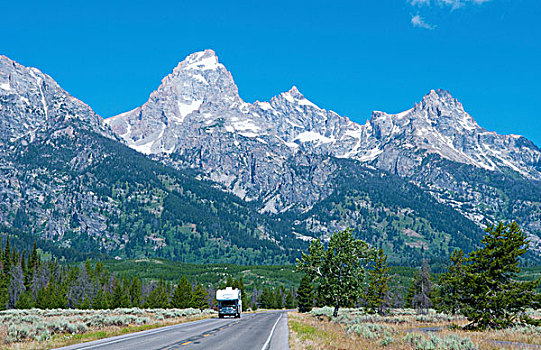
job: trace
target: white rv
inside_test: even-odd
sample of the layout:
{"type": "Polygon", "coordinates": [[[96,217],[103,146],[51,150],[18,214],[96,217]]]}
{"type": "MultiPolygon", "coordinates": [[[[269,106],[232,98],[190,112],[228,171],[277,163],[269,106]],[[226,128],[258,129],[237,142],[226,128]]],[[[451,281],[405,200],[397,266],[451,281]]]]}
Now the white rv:
{"type": "Polygon", "coordinates": [[[216,298],[218,305],[219,318],[223,318],[225,316],[233,316],[237,318],[240,318],[242,311],[242,306],[241,293],[239,289],[234,289],[231,287],[226,287],[226,289],[218,290],[216,292],[216,298]]]}

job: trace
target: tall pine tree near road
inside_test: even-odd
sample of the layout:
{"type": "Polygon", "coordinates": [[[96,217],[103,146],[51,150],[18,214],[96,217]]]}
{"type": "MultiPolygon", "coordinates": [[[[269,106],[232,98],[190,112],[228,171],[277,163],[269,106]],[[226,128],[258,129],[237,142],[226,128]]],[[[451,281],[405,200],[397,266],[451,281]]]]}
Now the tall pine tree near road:
{"type": "Polygon", "coordinates": [[[297,291],[297,295],[298,309],[300,313],[310,312],[312,309],[314,301],[313,288],[308,275],[304,275],[300,283],[299,287],[297,291]]]}
{"type": "Polygon", "coordinates": [[[367,307],[370,312],[376,312],[380,314],[384,314],[386,307],[391,306],[386,302],[389,289],[389,283],[392,277],[389,274],[390,269],[387,265],[387,257],[380,247],[375,257],[373,264],[373,268],[368,271],[368,277],[369,283],[366,298],[367,307]]]}
{"type": "Polygon", "coordinates": [[[534,291],[541,282],[541,278],[537,280],[528,282],[518,281],[517,277],[521,270],[519,266],[519,258],[528,251],[529,243],[525,235],[516,222],[507,225],[501,222],[497,225],[489,225],[486,229],[486,236],[481,240],[482,247],[472,252],[469,257],[465,260],[463,277],[458,277],[460,290],[458,292],[459,306],[461,313],[465,315],[471,323],[467,325],[467,329],[498,329],[511,326],[517,321],[533,323],[539,323],[524,316],[525,309],[533,306],[540,296],[534,291]]]}
{"type": "Polygon", "coordinates": [[[208,302],[208,293],[202,284],[197,284],[193,292],[192,299],[192,307],[195,308],[200,309],[201,311],[208,308],[209,307],[208,302]]]}
{"type": "Polygon", "coordinates": [[[192,301],[192,288],[185,275],[180,280],[176,288],[175,288],[173,296],[171,302],[172,307],[182,309],[191,307],[192,301]]]}
{"type": "Polygon", "coordinates": [[[450,258],[451,263],[448,267],[446,272],[441,275],[438,280],[438,288],[434,291],[436,291],[434,307],[437,311],[449,313],[453,315],[457,314],[460,310],[460,305],[459,301],[461,297],[462,284],[464,279],[465,267],[464,268],[465,258],[464,253],[461,249],[457,249],[452,254],[450,258]]]}

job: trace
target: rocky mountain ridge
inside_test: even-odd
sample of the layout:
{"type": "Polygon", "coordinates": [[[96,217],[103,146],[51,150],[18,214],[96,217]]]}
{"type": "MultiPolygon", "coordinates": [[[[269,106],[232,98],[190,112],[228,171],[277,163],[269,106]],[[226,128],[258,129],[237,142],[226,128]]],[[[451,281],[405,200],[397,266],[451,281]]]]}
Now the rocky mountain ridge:
{"type": "MultiPolygon", "coordinates": [[[[265,211],[279,212],[299,203],[283,201],[282,197],[273,196],[272,191],[282,184],[267,179],[288,173],[283,159],[300,153],[306,155],[317,154],[351,159],[404,176],[412,176],[428,154],[436,154],[445,159],[493,171],[514,171],[529,179],[541,180],[541,150],[522,136],[496,134],[480,127],[457,100],[444,90],[433,90],[411,109],[398,114],[375,112],[365,125],[360,125],[331,111],[321,109],[304,97],[296,87],[265,102],[246,103],[240,98],[231,74],[219,61],[212,49],[190,55],[178,65],[142,107],[106,120],[107,124],[133,148],[147,154],[158,155],[181,167],[192,166],[202,169],[205,174],[246,200],[263,199],[265,211]],[[264,180],[258,182],[251,169],[264,166],[264,180]]],[[[312,205],[314,200],[307,200],[303,205],[312,205]]]]}
{"type": "Polygon", "coordinates": [[[219,255],[224,263],[290,262],[311,237],[327,237],[335,230],[349,226],[368,243],[385,248],[394,264],[411,264],[424,258],[441,259],[455,248],[471,249],[481,236],[484,221],[516,219],[527,231],[535,248],[541,251],[541,183],[539,179],[539,149],[523,137],[492,134],[481,128],[446,90],[432,91],[409,111],[393,115],[377,112],[363,126],[333,112],[321,109],[304,97],[295,87],[264,102],[247,103],[241,99],[232,77],[211,49],[190,55],[175,68],[143,106],[104,121],[87,106],[64,91],[52,79],[34,68],[26,68],[4,57],[0,61],[0,125],[5,126],[0,133],[0,226],[30,233],[64,247],[122,257],[156,256],[191,262],[211,262],[219,255]],[[215,187],[234,193],[230,196],[215,187]]]}
{"type": "Polygon", "coordinates": [[[3,56],[0,60],[0,200],[0,238],[4,239],[8,233],[13,242],[28,246],[36,239],[59,258],[115,257],[120,258],[162,257],[187,262],[227,262],[249,264],[293,262],[294,254],[304,243],[295,239],[289,227],[260,214],[250,205],[235,196],[214,188],[214,184],[198,180],[189,172],[172,169],[127,147],[89,106],[68,94],[54,80],[37,69],[25,67],[3,56]]]}

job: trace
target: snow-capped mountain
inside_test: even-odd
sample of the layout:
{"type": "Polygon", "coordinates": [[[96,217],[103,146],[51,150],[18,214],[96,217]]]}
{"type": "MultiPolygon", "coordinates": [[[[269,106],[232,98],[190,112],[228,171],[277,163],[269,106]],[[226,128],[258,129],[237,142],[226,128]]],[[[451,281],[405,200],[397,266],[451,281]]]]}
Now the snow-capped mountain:
{"type": "MultiPolygon", "coordinates": [[[[106,120],[107,124],[133,148],[178,168],[189,167],[201,171],[204,177],[219,183],[245,200],[256,201],[263,212],[306,212],[335,192],[338,182],[344,181],[346,169],[331,158],[345,158],[401,176],[428,193],[438,201],[458,211],[465,217],[481,226],[488,220],[517,219],[527,230],[536,249],[541,250],[541,228],[535,203],[540,203],[541,150],[523,136],[500,135],[482,128],[446,90],[432,90],[410,109],[396,115],[376,111],[363,126],[335,113],[318,107],[294,87],[266,102],[246,103],[240,98],[231,74],[219,61],[212,49],[189,56],[175,68],[143,106],[106,120]],[[522,197],[502,186],[517,188],[528,195],[522,197]],[[501,174],[508,182],[505,186],[492,174],[501,174]],[[505,204],[513,200],[512,209],[505,204]],[[463,164],[465,170],[452,164],[463,164]]],[[[301,224],[313,231],[326,232],[344,225],[354,226],[357,219],[339,220],[332,224],[318,223],[312,218],[301,224]]]]}
{"type": "Polygon", "coordinates": [[[143,106],[104,121],[90,107],[63,91],[53,79],[36,69],[24,67],[1,55],[0,61],[0,226],[32,233],[63,246],[86,251],[94,248],[128,257],[140,254],[167,254],[170,258],[197,261],[203,257],[224,256],[224,261],[242,256],[243,261],[285,261],[284,248],[288,259],[312,236],[327,237],[330,232],[349,226],[370,243],[392,251],[396,259],[421,259],[420,248],[439,258],[457,247],[471,249],[484,233],[479,227],[486,221],[515,219],[526,230],[536,251],[541,252],[541,186],[539,149],[524,137],[500,135],[483,130],[445,90],[432,91],[410,110],[395,115],[376,111],[364,126],[314,104],[294,87],[266,102],[244,103],[231,76],[211,49],[190,55],[171,72],[143,106]],[[215,189],[217,184],[248,202],[215,189]],[[166,166],[194,171],[174,170],[166,166]],[[130,149],[125,144],[155,160],[130,149]]]}
{"type": "Polygon", "coordinates": [[[273,176],[282,177],[287,171],[284,159],[299,153],[306,155],[314,154],[353,159],[405,176],[412,175],[427,154],[436,154],[446,159],[494,171],[510,169],[532,179],[541,179],[540,167],[541,151],[532,143],[523,137],[511,135],[499,135],[481,128],[457,100],[444,90],[432,91],[410,110],[397,114],[375,112],[366,124],[360,125],[331,111],[321,109],[302,95],[296,87],[273,98],[268,102],[245,103],[238,95],[238,90],[229,71],[220,63],[213,50],[206,50],[189,56],[175,68],[143,106],[106,120],[113,130],[126,141],[129,146],[144,153],[165,156],[171,162],[201,169],[212,179],[222,183],[228,188],[248,200],[265,198],[276,189],[277,183],[267,180],[273,176]],[[265,166],[271,168],[257,184],[253,174],[245,176],[243,171],[265,166]]]}
{"type": "MultiPolygon", "coordinates": [[[[191,262],[284,263],[293,261],[295,252],[304,243],[295,239],[290,230],[277,229],[277,223],[237,197],[219,190],[207,183],[196,179],[189,173],[172,169],[127,147],[90,107],[67,93],[50,77],[35,68],[26,67],[0,55],[0,230],[3,240],[8,233],[13,243],[23,247],[38,239],[38,246],[59,258],[108,257],[130,258],[156,256],[191,262]]],[[[172,115],[180,119],[182,114],[172,115]]]]}
{"type": "Polygon", "coordinates": [[[367,126],[373,130],[373,135],[378,141],[378,147],[382,150],[377,160],[377,166],[401,175],[411,175],[416,166],[420,165],[426,153],[418,153],[419,150],[439,155],[452,161],[473,165],[477,167],[493,171],[502,171],[507,168],[517,172],[528,178],[541,179],[541,151],[532,142],[521,136],[513,135],[500,135],[494,132],[490,132],[479,126],[476,122],[464,109],[461,103],[452,97],[450,93],[444,90],[433,90],[423,97],[422,101],[409,110],[401,113],[392,115],[381,112],[374,112],[367,126]]]}

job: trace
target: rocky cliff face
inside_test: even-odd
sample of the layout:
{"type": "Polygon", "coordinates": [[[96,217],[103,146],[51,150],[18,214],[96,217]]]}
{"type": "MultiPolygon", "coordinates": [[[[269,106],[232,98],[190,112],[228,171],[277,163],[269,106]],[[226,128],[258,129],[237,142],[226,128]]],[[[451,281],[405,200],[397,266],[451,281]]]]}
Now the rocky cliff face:
{"type": "Polygon", "coordinates": [[[515,135],[502,135],[482,129],[464,109],[461,103],[452,97],[449,92],[442,90],[433,90],[411,109],[399,114],[391,115],[381,112],[374,112],[369,123],[382,151],[375,161],[378,167],[403,175],[411,175],[427,154],[436,154],[446,159],[492,171],[504,172],[509,170],[514,171],[530,179],[541,179],[541,151],[531,142],[523,137],[515,135]]]}
{"type": "Polygon", "coordinates": [[[0,141],[4,144],[20,140],[31,142],[41,134],[47,133],[52,129],[64,127],[68,122],[86,130],[92,130],[109,137],[116,138],[113,132],[103,124],[102,118],[94,113],[91,108],[62,89],[53,79],[36,68],[25,67],[10,59],[5,56],[0,56],[0,116],[0,141]]]}
{"type": "Polygon", "coordinates": [[[27,231],[63,246],[89,251],[98,250],[123,257],[160,256],[183,261],[200,262],[224,261],[246,263],[291,261],[311,236],[327,237],[333,231],[350,225],[360,237],[393,253],[396,264],[426,257],[440,257],[457,247],[471,250],[482,234],[481,226],[487,221],[515,219],[525,228],[537,250],[541,252],[541,201],[540,150],[524,137],[491,133],[480,127],[447,91],[432,91],[410,110],[394,115],[376,111],[364,126],[309,102],[295,87],[265,102],[245,103],[240,97],[231,75],[219,61],[212,50],[192,54],[172,71],[144,105],[103,122],[89,107],[60,88],[49,76],[0,56],[0,225],[27,231]],[[236,197],[216,190],[216,186],[233,193],[236,197]]]}
{"type": "MultiPolygon", "coordinates": [[[[202,170],[207,177],[222,184],[245,200],[262,200],[264,210],[275,212],[283,211],[293,206],[308,207],[329,193],[325,186],[290,177],[292,167],[288,159],[301,155],[306,159],[314,155],[325,155],[356,160],[402,176],[412,176],[428,155],[435,154],[449,160],[492,171],[505,172],[510,170],[530,179],[541,179],[541,151],[532,143],[523,137],[512,135],[499,135],[481,128],[450,93],[442,90],[432,91],[410,110],[394,115],[376,111],[365,125],[360,125],[331,111],[321,109],[304,97],[295,87],[265,102],[247,103],[241,100],[231,75],[220,62],[213,51],[207,50],[189,56],[175,68],[143,106],[105,121],[132,147],[144,153],[159,156],[171,164],[181,167],[194,167],[202,170]],[[303,188],[304,197],[292,196],[290,182],[303,188]]],[[[332,169],[319,171],[325,184],[332,169]]]]}
{"type": "MultiPolygon", "coordinates": [[[[73,213],[70,209],[76,202],[88,204],[95,203],[92,193],[74,193],[66,192],[66,188],[71,186],[63,179],[54,179],[54,173],[37,165],[42,161],[54,162],[56,157],[63,151],[58,145],[52,146],[60,139],[69,139],[79,147],[79,152],[69,159],[69,163],[58,165],[81,171],[97,162],[98,154],[89,147],[84,147],[85,140],[77,138],[83,133],[91,132],[103,137],[117,140],[116,135],[103,123],[102,118],[94,113],[90,107],[67,93],[50,77],[35,68],[25,67],[4,56],[0,56],[0,190],[2,199],[0,205],[0,224],[9,225],[17,218],[29,220],[25,212],[33,211],[36,224],[48,238],[64,236],[69,227],[70,218],[73,213]],[[39,157],[29,157],[29,148],[37,144],[46,144],[55,148],[57,153],[44,154],[39,157]],[[55,198],[53,202],[48,202],[48,198],[55,198]],[[48,203],[47,208],[41,207],[44,203],[48,203]]],[[[82,225],[92,234],[97,234],[104,229],[104,220],[90,210],[86,215],[80,215],[82,225]]]]}
{"type": "Polygon", "coordinates": [[[261,215],[245,202],[187,174],[164,166],[127,147],[87,105],[71,96],[56,84],[53,79],[34,68],[27,68],[2,56],[0,60],[0,231],[4,237],[6,230],[13,230],[11,235],[28,244],[36,237],[53,246],[69,249],[74,255],[102,253],[107,256],[132,257],[158,256],[189,262],[283,263],[293,261],[292,255],[302,242],[294,241],[290,228],[276,228],[281,224],[261,215]]]}

